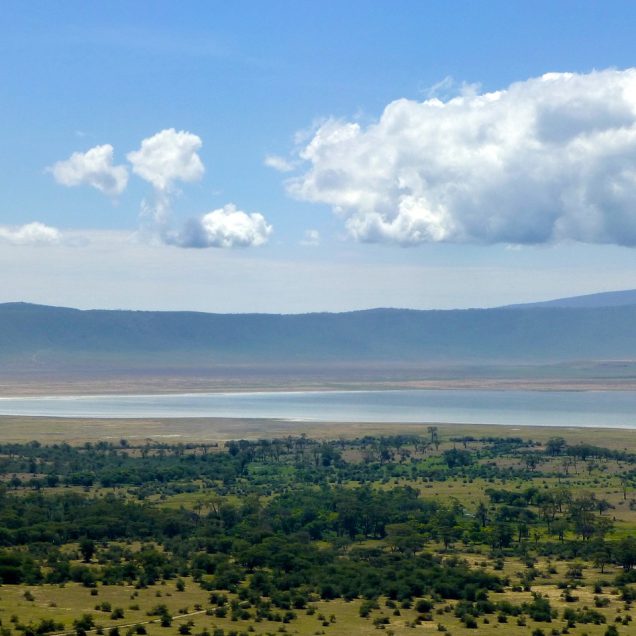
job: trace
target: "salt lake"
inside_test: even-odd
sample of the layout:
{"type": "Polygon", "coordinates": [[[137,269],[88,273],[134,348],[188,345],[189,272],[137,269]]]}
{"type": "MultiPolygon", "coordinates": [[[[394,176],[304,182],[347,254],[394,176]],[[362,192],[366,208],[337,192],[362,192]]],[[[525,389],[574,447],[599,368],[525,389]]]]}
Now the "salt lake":
{"type": "Polygon", "coordinates": [[[202,393],[191,394],[15,397],[0,398],[0,415],[12,415],[93,418],[267,418],[308,421],[405,423],[409,422],[563,426],[588,427],[636,428],[636,391],[537,391],[515,390],[376,390],[372,391],[310,391],[288,392],[202,393]]]}

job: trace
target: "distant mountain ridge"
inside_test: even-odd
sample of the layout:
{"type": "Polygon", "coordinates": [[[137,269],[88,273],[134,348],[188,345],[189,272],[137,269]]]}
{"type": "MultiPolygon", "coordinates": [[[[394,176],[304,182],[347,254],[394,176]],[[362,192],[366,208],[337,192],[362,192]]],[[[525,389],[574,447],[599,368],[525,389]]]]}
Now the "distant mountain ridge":
{"type": "Polygon", "coordinates": [[[636,305],[636,290],[624,290],[618,291],[603,292],[530,303],[508,305],[507,308],[521,308],[542,307],[581,308],[604,307],[615,307],[636,305]]]}
{"type": "Polygon", "coordinates": [[[77,365],[123,366],[137,364],[193,366],[215,364],[289,364],[403,362],[423,365],[442,362],[550,362],[584,360],[636,359],[636,291],[622,292],[614,292],[533,304],[486,309],[440,310],[376,309],[339,313],[319,313],[292,315],[264,314],[213,314],[186,312],[83,310],[18,303],[0,304],[0,363],[4,369],[77,365]]]}

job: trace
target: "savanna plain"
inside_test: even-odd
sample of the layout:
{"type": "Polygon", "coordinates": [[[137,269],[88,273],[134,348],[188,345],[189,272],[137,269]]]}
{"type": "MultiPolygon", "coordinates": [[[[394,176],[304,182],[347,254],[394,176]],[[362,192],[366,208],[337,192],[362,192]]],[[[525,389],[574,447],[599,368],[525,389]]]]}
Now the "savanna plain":
{"type": "Polygon", "coordinates": [[[448,425],[302,423],[264,420],[93,420],[1,417],[0,472],[0,615],[2,636],[175,634],[205,636],[260,634],[455,634],[609,635],[636,633],[632,617],[636,583],[636,430],[448,425]]]}

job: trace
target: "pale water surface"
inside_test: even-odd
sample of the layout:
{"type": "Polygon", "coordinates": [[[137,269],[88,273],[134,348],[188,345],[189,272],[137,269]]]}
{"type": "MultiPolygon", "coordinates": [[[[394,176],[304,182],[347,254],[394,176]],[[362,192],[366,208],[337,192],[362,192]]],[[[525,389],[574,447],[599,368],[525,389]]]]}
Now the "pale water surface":
{"type": "Polygon", "coordinates": [[[58,416],[65,417],[151,418],[202,417],[266,418],[317,421],[362,422],[421,422],[566,426],[636,428],[636,391],[593,391],[571,392],[460,390],[390,390],[384,391],[266,392],[157,395],[72,396],[0,398],[0,415],[58,416]]]}

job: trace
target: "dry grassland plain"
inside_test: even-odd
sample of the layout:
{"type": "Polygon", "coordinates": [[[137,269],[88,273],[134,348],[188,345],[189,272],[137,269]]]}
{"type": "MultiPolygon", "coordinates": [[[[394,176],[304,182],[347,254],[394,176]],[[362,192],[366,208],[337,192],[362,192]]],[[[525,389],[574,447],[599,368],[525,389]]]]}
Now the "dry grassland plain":
{"type": "MultiPolygon", "coordinates": [[[[513,636],[571,634],[575,636],[605,636],[609,626],[617,625],[619,634],[636,634],[636,626],[630,621],[631,601],[626,601],[612,582],[622,569],[607,563],[602,570],[590,561],[581,561],[581,571],[572,592],[576,600],[565,599],[562,585],[573,562],[537,555],[531,591],[546,596],[560,617],[549,623],[486,614],[477,618],[476,627],[469,628],[454,612],[455,601],[438,601],[432,614],[424,619],[413,605],[403,605],[382,597],[366,619],[359,614],[364,599],[311,599],[308,607],[295,610],[296,617],[288,623],[239,619],[216,615],[208,593],[189,577],[184,575],[185,589],[180,590],[173,578],[145,588],[125,583],[88,588],[72,581],[57,585],[0,585],[0,620],[7,636],[31,636],[30,629],[43,619],[51,619],[61,626],[55,633],[84,635],[73,624],[81,615],[90,614],[96,623],[87,633],[113,636],[147,632],[150,636],[203,635],[280,634],[354,636],[383,632],[396,635],[442,633],[452,636],[509,634],[513,636]],[[591,608],[604,617],[604,624],[569,624],[561,617],[567,608],[591,608]],[[162,603],[173,618],[170,626],[162,626],[151,610],[162,603]],[[103,603],[122,610],[123,615],[117,618],[97,608],[103,603]]],[[[450,449],[462,447],[459,438],[521,438],[534,441],[541,450],[552,437],[563,437],[569,445],[589,444],[619,451],[636,452],[636,430],[559,427],[534,427],[421,423],[416,424],[309,422],[256,419],[193,418],[175,419],[87,419],[28,417],[0,417],[0,440],[4,442],[83,445],[103,442],[118,445],[123,438],[133,447],[147,445],[217,445],[220,453],[228,440],[270,440],[302,435],[319,441],[338,440],[345,449],[349,439],[413,434],[428,439],[431,425],[436,426],[441,445],[421,460],[433,466],[450,449]]],[[[613,461],[587,471],[583,464],[569,467],[564,476],[545,476],[557,469],[557,458],[536,465],[537,478],[511,478],[504,481],[456,476],[437,482],[399,477],[372,484],[379,490],[405,486],[416,488],[422,498],[458,504],[471,514],[490,486],[520,492],[531,485],[548,490],[567,486],[575,496],[591,491],[610,505],[615,539],[636,534],[636,507],[629,505],[634,493],[624,494],[619,477],[625,466],[613,461]]],[[[516,605],[532,602],[532,593],[519,587],[529,566],[523,557],[511,554],[496,564],[488,546],[464,545],[458,542],[448,551],[439,543],[430,543],[424,548],[444,557],[456,556],[485,571],[511,580],[503,592],[490,593],[491,602],[509,601],[516,605]]],[[[161,509],[200,512],[212,494],[203,483],[196,483],[192,492],[148,496],[147,504],[161,509]]],[[[130,496],[126,488],[70,488],[89,497],[130,496]]],[[[520,458],[504,456],[496,460],[500,466],[520,467],[520,458]]],[[[63,546],[77,566],[82,563],[74,543],[63,546]]],[[[387,549],[383,541],[360,541],[358,547],[387,549]]],[[[43,495],[68,492],[68,487],[42,488],[43,495]]],[[[361,460],[353,446],[343,454],[352,461],[361,460]]],[[[468,450],[479,450],[480,442],[467,442],[468,450]]],[[[226,501],[238,504],[241,498],[228,494],[226,501]]],[[[531,541],[539,543],[548,537],[538,534],[531,541]]],[[[230,592],[229,601],[239,599],[230,592]]]]}
{"type": "Polygon", "coordinates": [[[64,442],[78,444],[103,440],[111,442],[124,438],[135,442],[150,440],[177,443],[201,442],[206,443],[240,439],[270,439],[303,434],[316,439],[350,439],[367,435],[377,436],[406,434],[428,436],[428,426],[436,425],[442,436],[503,436],[528,438],[538,441],[545,441],[556,436],[564,436],[572,443],[587,443],[614,449],[636,451],[636,430],[626,429],[535,426],[480,425],[459,423],[441,424],[434,422],[410,423],[326,422],[247,418],[83,418],[0,416],[0,442],[28,442],[34,440],[44,443],[64,442]]]}

